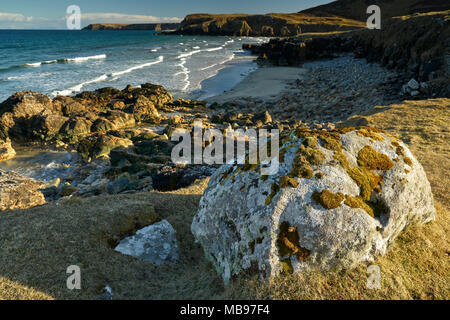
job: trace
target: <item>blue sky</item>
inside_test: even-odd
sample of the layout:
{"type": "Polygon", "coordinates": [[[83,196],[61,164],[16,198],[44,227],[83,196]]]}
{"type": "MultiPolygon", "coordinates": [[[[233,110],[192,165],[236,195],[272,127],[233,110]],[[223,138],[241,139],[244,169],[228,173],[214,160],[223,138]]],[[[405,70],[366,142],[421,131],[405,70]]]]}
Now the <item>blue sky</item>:
{"type": "Polygon", "coordinates": [[[258,13],[281,12],[295,12],[318,5],[331,2],[331,0],[161,0],[157,1],[149,0],[0,0],[0,29],[65,29],[65,18],[67,6],[76,5],[80,7],[82,14],[82,27],[94,22],[105,23],[131,23],[174,22],[179,21],[186,15],[190,13],[258,13]]]}

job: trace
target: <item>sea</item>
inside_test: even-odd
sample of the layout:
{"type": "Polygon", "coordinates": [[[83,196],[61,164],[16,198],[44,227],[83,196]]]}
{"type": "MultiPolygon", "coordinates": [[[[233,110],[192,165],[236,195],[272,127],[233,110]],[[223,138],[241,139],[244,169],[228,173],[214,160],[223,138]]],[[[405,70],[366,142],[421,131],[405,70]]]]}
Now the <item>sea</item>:
{"type": "Polygon", "coordinates": [[[162,85],[176,97],[182,98],[203,99],[220,94],[232,88],[257,67],[253,56],[242,50],[242,43],[263,43],[268,38],[204,36],[163,35],[150,31],[32,30],[0,30],[0,102],[4,100],[17,91],[31,90],[47,94],[52,97],[59,95],[75,95],[83,91],[89,91],[104,87],[124,88],[128,85],[138,86],[144,83],[152,83],[162,85]]]}
{"type": "MultiPolygon", "coordinates": [[[[18,91],[31,90],[47,94],[51,97],[59,95],[75,95],[83,91],[90,91],[104,87],[124,88],[128,85],[138,86],[144,83],[152,83],[162,85],[177,98],[204,99],[223,93],[236,85],[257,67],[253,56],[242,50],[242,43],[263,43],[267,38],[165,35],[157,34],[153,31],[125,31],[9,30],[0,30],[0,103],[18,91]]],[[[76,153],[64,151],[44,150],[15,146],[17,155],[14,159],[0,162],[0,169],[17,172],[35,179],[46,181],[70,175],[79,159],[76,153]]]]}

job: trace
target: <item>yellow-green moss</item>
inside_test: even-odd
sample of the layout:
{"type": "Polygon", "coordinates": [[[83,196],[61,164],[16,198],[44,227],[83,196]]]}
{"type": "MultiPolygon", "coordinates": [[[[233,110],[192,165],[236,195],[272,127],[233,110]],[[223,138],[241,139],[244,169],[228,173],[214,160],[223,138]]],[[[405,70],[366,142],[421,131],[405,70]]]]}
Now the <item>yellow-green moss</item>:
{"type": "Polygon", "coordinates": [[[299,184],[299,182],[294,178],[288,176],[284,176],[280,179],[279,184],[280,188],[284,188],[291,187],[296,188],[299,184]]]}
{"type": "Polygon", "coordinates": [[[310,250],[307,249],[300,246],[299,241],[299,236],[297,228],[298,227],[292,226],[287,222],[282,222],[279,228],[279,232],[276,243],[279,250],[279,257],[296,256],[297,260],[301,262],[309,260],[310,254],[310,250]]]}
{"type": "Polygon", "coordinates": [[[316,202],[324,207],[324,208],[329,209],[336,209],[341,204],[344,199],[344,194],[340,193],[334,193],[326,189],[325,189],[320,192],[316,191],[314,191],[312,197],[316,202]]]}
{"type": "Polygon", "coordinates": [[[413,165],[412,160],[408,157],[404,157],[403,159],[406,164],[410,166],[411,166],[413,165]]]}
{"type": "Polygon", "coordinates": [[[293,272],[293,268],[289,257],[288,259],[280,260],[280,263],[282,267],[282,273],[286,275],[292,274],[293,272]]]}
{"type": "Polygon", "coordinates": [[[347,169],[347,172],[349,175],[356,183],[360,188],[360,194],[363,199],[369,201],[373,190],[379,185],[383,178],[383,177],[372,172],[364,167],[355,167],[347,169]]]}
{"type": "Polygon", "coordinates": [[[304,147],[306,146],[302,145],[299,147],[299,151],[306,159],[311,165],[317,165],[315,166],[322,164],[325,157],[325,156],[321,150],[309,147],[304,147]]]}
{"type": "Polygon", "coordinates": [[[404,154],[404,149],[398,142],[394,140],[390,143],[395,147],[396,147],[396,152],[398,156],[403,156],[404,154]]]}
{"type": "Polygon", "coordinates": [[[316,148],[318,144],[318,141],[316,136],[309,136],[304,138],[303,144],[305,147],[316,148]]]}
{"type": "Polygon", "coordinates": [[[368,137],[378,141],[384,141],[384,137],[380,134],[378,133],[382,130],[378,130],[374,128],[362,127],[357,131],[357,136],[368,137]]]}
{"type": "Polygon", "coordinates": [[[337,151],[333,154],[333,158],[337,160],[343,168],[347,170],[350,168],[350,164],[347,158],[344,153],[340,150],[338,151],[337,151]]]}
{"type": "Polygon", "coordinates": [[[370,146],[365,146],[359,151],[357,160],[359,165],[367,168],[373,170],[388,170],[392,168],[394,164],[387,155],[378,152],[370,146]]]}
{"type": "Polygon", "coordinates": [[[297,151],[295,158],[293,163],[291,172],[289,174],[290,177],[294,177],[305,178],[310,179],[313,175],[313,170],[310,165],[319,165],[323,163],[325,156],[321,150],[309,147],[305,147],[302,143],[297,151]]]}
{"type": "Polygon", "coordinates": [[[272,201],[274,197],[278,192],[280,189],[279,185],[278,184],[274,182],[271,186],[271,194],[267,197],[265,201],[265,205],[269,205],[272,201]]]}
{"type": "Polygon", "coordinates": [[[334,151],[338,151],[342,150],[342,146],[340,142],[340,136],[338,135],[333,135],[325,136],[327,135],[324,135],[320,136],[321,145],[325,148],[334,151]]]}
{"type": "Polygon", "coordinates": [[[294,159],[294,163],[293,163],[291,172],[289,174],[290,176],[295,177],[310,179],[313,175],[313,171],[311,167],[304,157],[305,156],[299,155],[294,159]]]}
{"type": "Polygon", "coordinates": [[[366,201],[365,202],[361,196],[358,196],[354,197],[349,195],[345,195],[345,201],[344,203],[352,208],[360,208],[364,210],[372,217],[374,217],[375,216],[374,211],[371,206],[368,205],[366,201]]]}

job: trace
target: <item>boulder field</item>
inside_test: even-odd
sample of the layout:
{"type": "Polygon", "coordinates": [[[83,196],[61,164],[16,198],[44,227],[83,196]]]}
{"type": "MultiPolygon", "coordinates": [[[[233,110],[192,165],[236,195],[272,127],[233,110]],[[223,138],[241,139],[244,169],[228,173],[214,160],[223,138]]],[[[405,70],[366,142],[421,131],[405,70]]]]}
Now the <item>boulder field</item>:
{"type": "Polygon", "coordinates": [[[213,175],[202,198],[191,228],[196,239],[202,246],[207,257],[225,281],[245,272],[259,273],[264,279],[282,273],[296,273],[310,269],[329,270],[355,267],[361,263],[373,261],[377,256],[385,254],[387,248],[407,225],[434,221],[436,212],[429,182],[421,165],[402,142],[380,130],[361,127],[331,130],[298,129],[282,137],[279,157],[280,169],[276,175],[261,176],[259,170],[263,164],[250,166],[224,165],[213,175]]]}
{"type": "Polygon", "coordinates": [[[0,139],[5,140],[9,138],[16,141],[67,142],[71,143],[79,141],[82,136],[97,132],[105,132],[109,130],[132,127],[141,122],[158,122],[160,116],[156,108],[161,107],[165,104],[173,101],[172,95],[166,91],[163,87],[145,83],[141,88],[133,88],[129,86],[123,91],[111,88],[105,88],[92,92],[84,92],[74,97],[61,96],[51,99],[46,95],[30,91],[18,92],[0,104],[0,139]]]}

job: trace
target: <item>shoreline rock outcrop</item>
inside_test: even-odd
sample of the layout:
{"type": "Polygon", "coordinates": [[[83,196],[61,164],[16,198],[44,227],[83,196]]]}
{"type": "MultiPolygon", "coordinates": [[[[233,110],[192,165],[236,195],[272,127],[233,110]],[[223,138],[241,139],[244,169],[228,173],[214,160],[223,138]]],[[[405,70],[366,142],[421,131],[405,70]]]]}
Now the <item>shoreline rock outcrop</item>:
{"type": "Polygon", "coordinates": [[[9,160],[15,157],[16,153],[16,152],[12,146],[10,141],[1,142],[0,140],[0,162],[9,160]]]}
{"type": "Polygon", "coordinates": [[[191,227],[192,233],[203,248],[207,258],[215,267],[219,275],[226,281],[244,272],[256,273],[266,278],[278,275],[280,272],[293,273],[314,269],[324,270],[354,268],[359,264],[372,261],[379,255],[384,255],[388,247],[407,225],[432,221],[436,212],[429,182],[421,165],[402,142],[380,130],[361,127],[335,130],[314,130],[298,129],[283,137],[280,149],[280,171],[272,176],[261,176],[259,170],[262,164],[251,166],[223,165],[211,178],[191,227]]]}
{"type": "Polygon", "coordinates": [[[45,188],[45,184],[14,172],[8,172],[0,169],[0,211],[18,209],[27,209],[36,206],[45,204],[46,202],[43,193],[39,190],[45,188]]]}
{"type": "Polygon", "coordinates": [[[394,18],[390,19],[383,24],[382,30],[373,30],[363,29],[340,34],[295,37],[284,39],[272,39],[267,43],[260,45],[252,45],[244,44],[243,48],[259,55],[258,62],[276,65],[299,65],[306,61],[324,58],[331,58],[342,52],[353,52],[356,58],[366,58],[368,62],[379,62],[382,66],[402,72],[408,80],[414,78],[421,82],[426,82],[428,88],[413,96],[417,98],[427,96],[450,96],[450,62],[449,58],[450,38],[450,11],[442,11],[394,18]]]}

